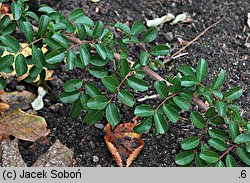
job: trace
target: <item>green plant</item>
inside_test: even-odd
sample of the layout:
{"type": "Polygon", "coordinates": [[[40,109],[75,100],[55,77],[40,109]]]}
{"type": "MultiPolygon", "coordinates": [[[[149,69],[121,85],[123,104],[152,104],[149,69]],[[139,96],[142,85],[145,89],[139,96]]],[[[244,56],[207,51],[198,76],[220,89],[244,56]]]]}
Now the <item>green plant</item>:
{"type": "Polygon", "coordinates": [[[234,101],[242,95],[243,91],[238,85],[223,94],[221,88],[226,79],[226,71],[221,69],[210,84],[204,86],[202,82],[208,74],[208,64],[204,59],[200,59],[196,69],[185,65],[178,68],[179,73],[175,76],[164,79],[155,72],[160,68],[164,68],[165,62],[157,58],[167,56],[170,52],[170,45],[166,44],[156,45],[151,49],[147,49],[149,43],[153,42],[158,34],[157,28],[147,29],[141,21],[136,21],[131,27],[121,22],[116,23],[113,27],[120,30],[120,38],[116,38],[111,30],[106,28],[101,21],[95,22],[85,15],[82,9],[75,9],[66,18],[54,9],[46,5],[42,5],[39,10],[43,14],[40,18],[34,13],[28,10],[27,0],[18,0],[17,2],[13,1],[11,5],[14,21],[7,14],[0,19],[0,57],[5,50],[11,53],[0,58],[0,89],[4,89],[7,80],[2,76],[15,70],[18,76],[22,76],[28,72],[29,74],[25,81],[32,82],[40,75],[37,85],[42,84],[45,78],[45,68],[56,69],[60,64],[64,64],[68,70],[83,69],[83,77],[67,81],[64,85],[64,91],[60,96],[61,102],[73,104],[70,114],[73,118],[79,116],[82,110],[87,111],[83,121],[87,124],[91,125],[105,118],[113,128],[121,121],[119,110],[116,104],[117,100],[130,107],[134,108],[134,115],[141,118],[140,124],[133,129],[140,134],[148,131],[154,125],[156,133],[162,134],[168,132],[169,122],[176,123],[180,118],[180,111],[189,111],[192,104],[197,104],[202,110],[190,112],[190,122],[201,131],[200,135],[189,137],[181,142],[182,151],[177,155],[175,160],[178,165],[188,165],[194,161],[196,166],[233,166],[237,166],[238,160],[250,166],[250,124],[242,119],[237,105],[234,101]],[[148,90],[149,84],[145,79],[146,74],[155,79],[154,86],[161,101],[159,104],[149,105],[145,104],[137,105],[132,91],[144,92],[148,90]],[[13,35],[16,29],[23,33],[32,51],[31,55],[26,57],[21,53],[23,49],[18,41],[13,35]],[[95,84],[87,81],[84,74],[88,73],[99,80],[111,95],[108,99],[95,84]],[[130,52],[128,46],[135,52],[136,46],[140,47],[136,63],[129,59],[130,52]],[[47,50],[44,54],[41,48],[46,45],[47,50]],[[33,67],[28,71],[28,65],[33,67]],[[207,105],[202,101],[206,101],[210,105],[207,105]]]}

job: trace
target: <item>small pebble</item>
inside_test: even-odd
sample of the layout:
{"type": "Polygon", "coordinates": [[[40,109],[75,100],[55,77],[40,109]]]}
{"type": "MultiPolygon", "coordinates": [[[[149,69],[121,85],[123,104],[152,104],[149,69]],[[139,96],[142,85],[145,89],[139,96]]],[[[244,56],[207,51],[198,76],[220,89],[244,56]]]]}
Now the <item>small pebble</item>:
{"type": "Polygon", "coordinates": [[[104,127],[104,125],[100,123],[98,123],[94,125],[95,127],[99,129],[103,129],[104,127]]]}
{"type": "Polygon", "coordinates": [[[97,167],[103,167],[99,164],[97,165],[95,166],[97,167]]]}
{"type": "Polygon", "coordinates": [[[99,161],[99,157],[97,156],[93,156],[93,160],[95,163],[99,161]]]}
{"type": "Polygon", "coordinates": [[[25,90],[25,86],[21,85],[17,85],[16,88],[17,91],[21,91],[25,90]]]}
{"type": "Polygon", "coordinates": [[[93,150],[95,147],[95,145],[93,141],[91,141],[90,140],[89,145],[93,150]]]}
{"type": "Polygon", "coordinates": [[[174,149],[170,152],[173,154],[177,153],[176,152],[176,150],[174,149]]]}

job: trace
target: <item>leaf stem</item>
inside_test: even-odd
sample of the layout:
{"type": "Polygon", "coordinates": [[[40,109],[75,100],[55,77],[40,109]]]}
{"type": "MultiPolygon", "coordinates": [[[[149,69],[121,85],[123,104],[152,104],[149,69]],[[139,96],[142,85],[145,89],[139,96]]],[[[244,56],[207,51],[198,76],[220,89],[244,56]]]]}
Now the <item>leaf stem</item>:
{"type": "Polygon", "coordinates": [[[218,161],[219,161],[225,156],[234,148],[238,146],[238,144],[234,144],[234,145],[230,147],[219,157],[218,161]]]}
{"type": "Polygon", "coordinates": [[[159,109],[165,102],[171,98],[172,98],[177,94],[175,93],[173,94],[172,94],[163,100],[163,102],[159,104],[157,108],[155,110],[155,114],[159,109]]]}
{"type": "Polygon", "coordinates": [[[116,90],[108,102],[110,104],[118,91],[119,91],[124,82],[126,81],[129,76],[131,76],[132,72],[131,70],[123,79],[118,86],[116,90]]]}

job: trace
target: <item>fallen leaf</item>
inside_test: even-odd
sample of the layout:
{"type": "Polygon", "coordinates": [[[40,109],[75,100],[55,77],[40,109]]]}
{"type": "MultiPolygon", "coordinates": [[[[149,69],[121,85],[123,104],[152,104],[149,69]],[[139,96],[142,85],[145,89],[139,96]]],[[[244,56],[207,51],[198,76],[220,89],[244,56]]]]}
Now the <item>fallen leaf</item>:
{"type": "Polygon", "coordinates": [[[40,85],[38,88],[38,95],[37,97],[31,104],[34,110],[38,110],[42,109],[44,105],[43,98],[46,94],[46,90],[42,87],[40,85]]]}
{"type": "Polygon", "coordinates": [[[5,4],[0,3],[0,9],[2,16],[3,16],[8,13],[9,9],[9,6],[5,4]]]}
{"type": "Polygon", "coordinates": [[[148,27],[156,27],[166,22],[168,22],[174,19],[175,17],[173,14],[169,13],[168,14],[163,16],[159,18],[156,18],[152,20],[146,20],[146,23],[148,27]]]}
{"type": "Polygon", "coordinates": [[[106,134],[104,138],[108,148],[110,151],[118,166],[122,167],[124,163],[122,162],[125,162],[125,167],[129,167],[133,161],[138,155],[141,150],[144,146],[144,142],[141,138],[141,134],[138,134],[133,131],[133,127],[137,125],[136,124],[130,123],[125,123],[117,126],[113,132],[111,131],[111,127],[108,123],[104,129],[107,135],[106,134]]]}
{"type": "Polygon", "coordinates": [[[30,108],[31,104],[31,102],[35,100],[36,96],[30,92],[26,91],[18,92],[20,91],[16,91],[12,92],[5,92],[0,95],[0,101],[4,102],[10,105],[12,109],[21,108],[22,110],[26,110],[26,109],[30,108]]]}
{"type": "Polygon", "coordinates": [[[1,117],[0,122],[0,137],[10,136],[10,135],[14,136],[19,139],[30,141],[34,142],[37,139],[43,136],[47,136],[49,134],[50,130],[46,128],[47,126],[45,119],[42,117],[30,114],[24,112],[20,109],[16,109],[8,113],[6,113],[1,117]]]}
{"type": "Polygon", "coordinates": [[[19,151],[18,143],[18,139],[15,139],[12,141],[11,142],[9,138],[3,139],[5,140],[0,141],[0,148],[2,145],[2,155],[0,156],[1,162],[1,167],[25,167],[27,166],[25,162],[23,160],[19,151]]]}
{"type": "Polygon", "coordinates": [[[186,19],[187,17],[187,13],[183,13],[178,15],[177,15],[175,19],[169,24],[174,25],[186,19]]]}
{"type": "Polygon", "coordinates": [[[7,111],[10,107],[10,105],[6,103],[2,102],[0,102],[0,112],[4,112],[7,111]]]}
{"type": "Polygon", "coordinates": [[[41,155],[37,160],[32,166],[33,167],[72,167],[73,165],[73,151],[65,146],[58,141],[60,140],[56,140],[56,141],[45,154],[41,155]]]}
{"type": "Polygon", "coordinates": [[[250,27],[250,13],[248,13],[247,16],[247,22],[249,29],[250,27]]]}

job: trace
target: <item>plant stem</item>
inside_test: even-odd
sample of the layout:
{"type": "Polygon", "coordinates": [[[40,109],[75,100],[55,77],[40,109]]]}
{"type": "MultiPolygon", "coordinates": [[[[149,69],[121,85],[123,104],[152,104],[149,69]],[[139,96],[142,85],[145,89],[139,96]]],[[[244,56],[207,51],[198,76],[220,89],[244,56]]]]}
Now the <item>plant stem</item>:
{"type": "Polygon", "coordinates": [[[23,48],[20,49],[18,53],[20,53],[25,49],[29,47],[29,46],[35,44],[33,43],[40,42],[38,41],[45,39],[42,37],[38,39],[33,41],[34,42],[29,43],[28,45],[23,48]]]}
{"type": "Polygon", "coordinates": [[[219,157],[218,161],[219,161],[225,156],[234,148],[238,146],[238,144],[234,144],[234,145],[230,147],[219,157]]]}
{"type": "MultiPolygon", "coordinates": [[[[147,66],[143,67],[140,69],[142,70],[152,78],[156,80],[162,81],[160,80],[166,81],[167,86],[169,86],[172,84],[168,82],[163,78],[159,75],[153,71],[147,66]]],[[[193,101],[198,105],[202,108],[202,109],[207,110],[209,107],[204,103],[196,96],[194,94],[193,101]]],[[[67,35],[68,40],[75,43],[81,43],[81,40],[79,38],[67,35]]],[[[120,60],[120,54],[116,53],[114,53],[114,59],[118,61],[120,60]]],[[[209,29],[219,23],[219,22],[223,20],[221,18],[217,23],[212,25],[206,29],[207,30],[202,32],[204,32],[203,34],[209,29]]],[[[134,62],[128,59],[127,60],[132,66],[134,62]]],[[[38,28],[34,26],[33,27],[36,33],[38,30],[38,28]]],[[[178,53],[179,54],[174,54],[174,56],[180,54],[178,53]]]]}
{"type": "Polygon", "coordinates": [[[155,110],[155,114],[159,109],[165,102],[171,98],[172,98],[177,94],[173,93],[175,94],[172,94],[166,98],[165,98],[163,102],[159,104],[157,108],[155,110]]]}
{"type": "Polygon", "coordinates": [[[118,91],[119,91],[122,85],[125,81],[125,79],[126,81],[128,77],[131,76],[132,72],[131,70],[123,79],[118,86],[116,90],[108,102],[110,104],[118,91]]]}
{"type": "Polygon", "coordinates": [[[184,50],[192,44],[197,40],[210,29],[214,27],[224,19],[224,16],[221,18],[216,22],[208,27],[202,32],[198,35],[192,40],[187,44],[179,50],[173,54],[170,58],[170,59],[165,60],[164,63],[166,63],[177,55],[178,55],[184,50]]]}

